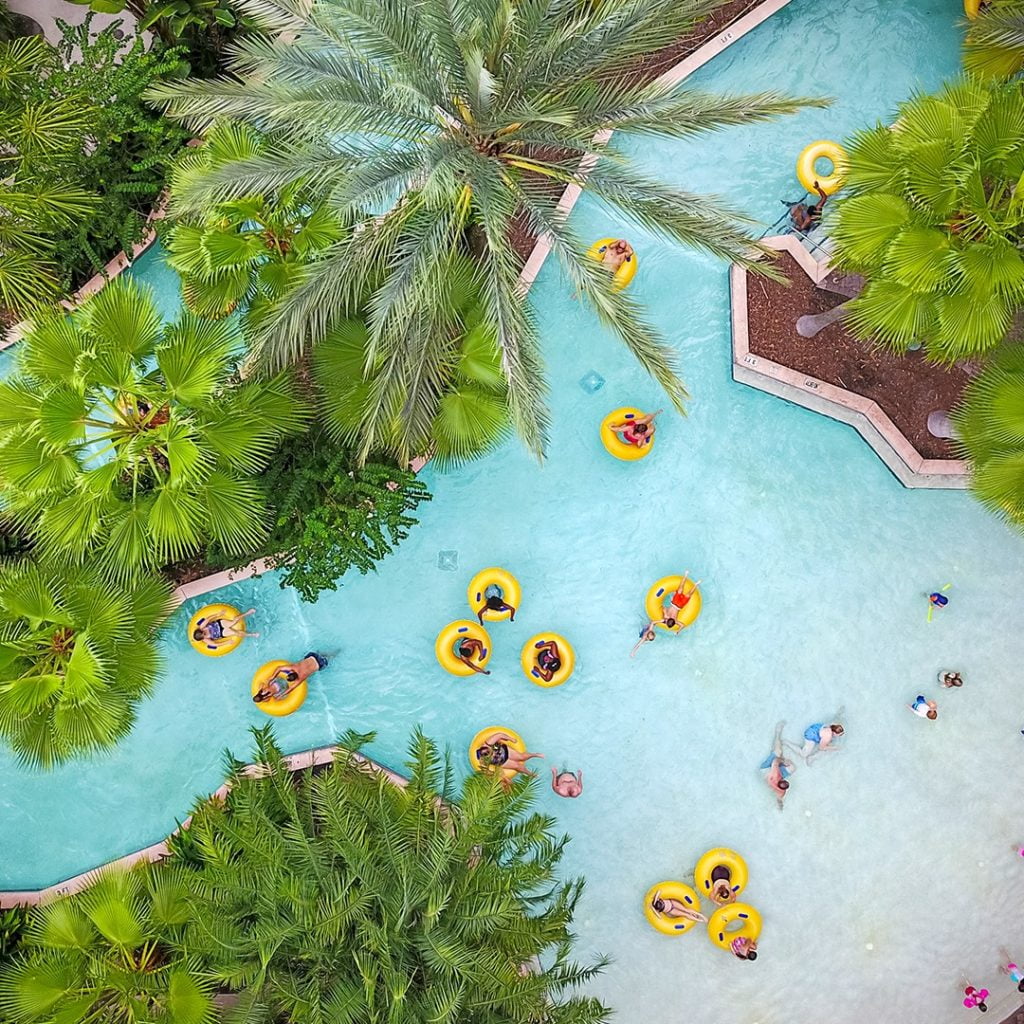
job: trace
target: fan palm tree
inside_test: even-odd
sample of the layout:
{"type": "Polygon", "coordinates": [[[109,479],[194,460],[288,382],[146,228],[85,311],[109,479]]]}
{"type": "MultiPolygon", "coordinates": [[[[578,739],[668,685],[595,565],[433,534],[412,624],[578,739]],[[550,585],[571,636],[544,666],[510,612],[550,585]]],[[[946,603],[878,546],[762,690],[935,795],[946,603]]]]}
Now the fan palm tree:
{"type": "Polygon", "coordinates": [[[902,351],[922,343],[929,358],[949,363],[986,352],[1004,340],[1016,310],[1024,303],[1024,261],[1020,252],[1024,233],[1024,198],[1018,186],[1024,171],[1024,87],[1021,83],[987,84],[965,80],[949,83],[935,95],[918,95],[900,106],[898,119],[890,128],[880,124],[856,134],[849,148],[848,197],[836,201],[833,231],[839,264],[867,276],[867,287],[846,308],[847,322],[857,334],[902,351]]]}
{"type": "Polygon", "coordinates": [[[1012,77],[1024,70],[1024,0],[990,0],[969,25],[965,40],[963,61],[966,70],[976,75],[1005,79],[1012,77]]]}
{"type": "Polygon", "coordinates": [[[54,49],[41,37],[33,35],[0,42],[0,306],[21,317],[40,304],[57,296],[58,283],[55,265],[51,257],[58,232],[69,228],[95,208],[98,197],[64,178],[61,159],[83,145],[91,113],[87,102],[76,96],[55,96],[44,99],[29,99],[32,86],[56,58],[54,49]]]}
{"type": "Polygon", "coordinates": [[[299,270],[343,235],[340,223],[322,206],[317,206],[300,181],[294,183],[273,196],[254,194],[213,207],[189,208],[186,197],[194,190],[194,183],[229,162],[257,157],[267,150],[266,140],[242,123],[222,122],[210,133],[204,146],[186,150],[172,170],[170,215],[172,226],[164,240],[170,266],[181,275],[185,302],[196,315],[218,318],[232,312],[241,302],[246,308],[246,318],[255,321],[263,310],[295,283],[299,270]]]}
{"type": "MultiPolygon", "coordinates": [[[[494,448],[508,434],[507,390],[495,334],[486,317],[481,290],[476,286],[473,263],[464,255],[455,254],[447,259],[438,298],[439,310],[448,309],[447,319],[438,318],[438,328],[448,340],[447,346],[436,345],[438,365],[431,370],[439,386],[434,394],[421,393],[417,417],[398,407],[392,411],[392,430],[386,435],[377,435],[376,444],[404,465],[416,456],[428,454],[443,468],[477,458],[494,448]]],[[[389,371],[382,355],[372,356],[370,329],[364,320],[347,319],[336,322],[312,354],[313,377],[318,386],[321,410],[328,433],[351,449],[358,449],[365,427],[365,410],[375,402],[375,392],[389,371]]]]}
{"type": "Polygon", "coordinates": [[[965,392],[962,404],[953,417],[957,432],[957,444],[971,465],[973,491],[980,500],[995,513],[1016,526],[1024,527],[1024,347],[1013,345],[1000,350],[982,373],[972,380],[965,392]]]}
{"type": "Polygon", "coordinates": [[[138,702],[150,693],[161,668],[154,634],[170,612],[169,587],[160,579],[146,574],[123,586],[112,586],[110,579],[93,568],[19,563],[0,572],[0,732],[23,762],[47,768],[81,754],[110,747],[131,730],[138,702]]]}
{"type": "Polygon", "coordinates": [[[188,918],[187,892],[180,872],[144,864],[130,871],[109,869],[82,892],[30,910],[27,928],[14,961],[0,969],[0,1009],[11,1024],[162,1024],[211,1024],[216,1019],[209,980],[187,959],[176,952],[175,942],[188,918]]]}
{"type": "MultiPolygon", "coordinates": [[[[268,730],[256,732],[259,778],[236,770],[227,800],[200,805],[188,830],[174,840],[174,851],[189,871],[193,920],[183,944],[221,984],[240,993],[239,1017],[254,1023],[287,1020],[295,1024],[383,1024],[390,1021],[447,1024],[470,1020],[483,1024],[541,1020],[557,1024],[593,1024],[607,1019],[608,1011],[595,1000],[569,993],[602,967],[573,964],[569,926],[583,883],[558,881],[557,868],[567,838],[553,835],[551,817],[528,813],[532,783],[518,783],[508,793],[492,778],[473,774],[457,793],[451,766],[419,732],[411,740],[407,786],[401,788],[351,755],[341,755],[327,771],[290,777],[268,730]]],[[[351,750],[368,738],[349,735],[341,743],[351,750]]]]}
{"type": "Polygon", "coordinates": [[[210,322],[187,315],[173,325],[163,326],[151,290],[122,275],[89,300],[71,318],[55,313],[38,318],[19,346],[18,374],[0,383],[0,494],[10,518],[26,530],[42,552],[79,562],[92,552],[111,570],[123,575],[183,558],[213,540],[232,555],[252,548],[268,531],[265,500],[256,478],[280,438],[300,429],[308,417],[285,376],[242,384],[232,374],[242,347],[237,325],[228,320],[210,322]]]}
{"type": "Polygon", "coordinates": [[[270,369],[289,362],[368,296],[369,366],[377,376],[375,395],[364,411],[363,457],[392,432],[394,409],[415,437],[424,399],[440,390],[434,370],[449,345],[436,303],[447,255],[454,250],[470,253],[477,264],[486,317],[496,334],[515,429],[534,452],[542,453],[549,432],[536,318],[520,287],[517,231],[550,236],[554,253],[573,286],[682,408],[687,394],[676,370],[676,353],[661,339],[629,292],[614,289],[601,264],[587,256],[588,245],[555,208],[563,185],[577,184],[609,207],[609,233],[623,234],[627,223],[749,265],[759,254],[739,214],[715,200],[687,192],[643,172],[608,133],[610,129],[651,138],[678,138],[792,112],[807,101],[767,94],[721,97],[646,83],[636,71],[636,58],[673,43],[721,0],[518,0],[421,0],[336,0],[301,7],[271,0],[238,0],[241,7],[289,28],[289,40],[245,39],[237,46],[233,78],[156,86],[150,93],[169,113],[202,129],[221,116],[234,118],[283,138],[267,154],[227,164],[195,185],[194,202],[219,202],[251,193],[278,190],[302,179],[343,221],[373,215],[370,225],[334,246],[329,257],[311,268],[259,334],[262,356],[270,369]]]}

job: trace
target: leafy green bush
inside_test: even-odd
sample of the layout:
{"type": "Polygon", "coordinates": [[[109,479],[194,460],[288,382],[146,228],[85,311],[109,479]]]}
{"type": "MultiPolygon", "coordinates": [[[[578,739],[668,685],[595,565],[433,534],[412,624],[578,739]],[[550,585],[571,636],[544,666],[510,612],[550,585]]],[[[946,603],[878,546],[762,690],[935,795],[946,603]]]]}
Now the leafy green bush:
{"type": "MultiPolygon", "coordinates": [[[[461,1024],[597,1024],[608,1019],[610,1010],[577,990],[603,968],[603,960],[585,966],[572,960],[572,919],[584,883],[558,877],[567,837],[555,835],[551,817],[530,811],[531,781],[505,789],[496,778],[472,772],[457,788],[452,766],[419,731],[410,743],[404,788],[345,753],[320,772],[289,773],[269,729],[259,730],[253,760],[264,767],[258,778],[236,771],[226,800],[201,803],[184,838],[171,840],[175,853],[184,844],[185,857],[164,864],[187,881],[191,914],[180,945],[214,982],[240,994],[235,1019],[300,1024],[461,1024]]],[[[348,734],[339,741],[348,752],[369,738],[348,734]]]]}
{"type": "Polygon", "coordinates": [[[1024,83],[1001,84],[963,80],[947,83],[937,94],[919,95],[902,104],[893,126],[879,124],[856,134],[849,149],[848,196],[836,201],[833,231],[839,264],[868,277],[864,291],[847,306],[847,322],[861,338],[876,340],[901,352],[919,343],[935,361],[952,362],[985,353],[1003,341],[1019,308],[1024,304],[1024,260],[1020,250],[1024,229],[1024,206],[1018,185],[1024,172],[1024,83]]]}
{"type": "Polygon", "coordinates": [[[317,430],[278,448],[263,476],[263,483],[276,512],[275,522],[267,541],[241,558],[228,558],[215,550],[206,555],[210,567],[235,567],[261,557],[268,558],[272,566],[283,570],[281,585],[294,587],[305,601],[315,601],[323,590],[336,590],[338,581],[353,568],[366,575],[405,538],[417,521],[411,514],[421,502],[432,499],[426,486],[415,474],[392,465],[369,463],[357,468],[351,454],[335,445],[317,430]]]}
{"type": "Polygon", "coordinates": [[[69,102],[88,111],[88,116],[74,126],[73,145],[65,146],[60,159],[40,169],[37,179],[43,184],[55,182],[71,183],[94,194],[96,203],[88,215],[78,217],[72,227],[61,230],[51,253],[60,286],[65,292],[83,283],[121,249],[128,249],[144,235],[146,218],[164,187],[169,163],[188,138],[188,133],[151,109],[142,99],[143,92],[155,83],[185,71],[180,48],[149,52],[140,38],[127,45],[114,34],[119,22],[97,33],[91,30],[92,13],[80,27],[60,23],[64,36],[58,47],[46,46],[46,54],[33,75],[20,82],[21,100],[26,103],[69,102]]]}

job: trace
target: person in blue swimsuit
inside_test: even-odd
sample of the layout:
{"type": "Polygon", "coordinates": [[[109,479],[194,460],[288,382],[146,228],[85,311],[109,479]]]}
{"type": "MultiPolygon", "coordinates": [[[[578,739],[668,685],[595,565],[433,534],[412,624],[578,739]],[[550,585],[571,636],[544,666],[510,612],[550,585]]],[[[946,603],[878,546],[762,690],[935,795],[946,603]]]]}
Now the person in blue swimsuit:
{"type": "Polygon", "coordinates": [[[634,657],[642,645],[652,642],[657,638],[654,622],[647,622],[640,628],[638,641],[634,646],[630,653],[630,657],[634,657]]]}
{"type": "Polygon", "coordinates": [[[818,753],[827,751],[835,752],[837,748],[830,746],[832,740],[844,734],[843,725],[836,723],[826,725],[822,723],[815,723],[807,727],[804,733],[804,745],[800,752],[807,763],[818,753]]]}
{"type": "Polygon", "coordinates": [[[198,642],[208,642],[218,646],[236,637],[259,637],[260,633],[247,630],[245,624],[245,619],[256,611],[252,608],[228,621],[221,619],[213,619],[196,628],[193,632],[193,639],[198,642]]]}

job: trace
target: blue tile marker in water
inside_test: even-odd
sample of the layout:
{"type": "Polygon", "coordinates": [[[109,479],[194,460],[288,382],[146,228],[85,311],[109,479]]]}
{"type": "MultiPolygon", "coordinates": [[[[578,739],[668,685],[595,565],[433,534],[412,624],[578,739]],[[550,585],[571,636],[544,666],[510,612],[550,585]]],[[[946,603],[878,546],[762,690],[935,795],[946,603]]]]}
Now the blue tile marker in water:
{"type": "Polygon", "coordinates": [[[583,391],[589,394],[593,394],[600,390],[605,384],[605,379],[595,371],[591,370],[580,379],[579,384],[583,391]]]}
{"type": "Polygon", "coordinates": [[[458,550],[447,549],[438,552],[437,561],[437,567],[443,571],[455,571],[458,567],[458,550]]]}

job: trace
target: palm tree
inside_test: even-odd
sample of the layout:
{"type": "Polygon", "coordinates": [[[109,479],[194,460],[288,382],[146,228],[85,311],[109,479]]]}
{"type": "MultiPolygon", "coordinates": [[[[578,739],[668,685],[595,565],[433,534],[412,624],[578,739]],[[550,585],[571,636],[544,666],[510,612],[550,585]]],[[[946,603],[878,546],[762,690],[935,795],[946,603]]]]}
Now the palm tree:
{"type": "Polygon", "coordinates": [[[36,83],[55,59],[55,51],[42,37],[33,35],[0,42],[0,243],[0,306],[21,317],[40,304],[56,297],[58,290],[56,267],[51,257],[58,233],[69,228],[95,208],[97,197],[64,177],[61,164],[67,155],[83,145],[91,111],[80,97],[56,96],[40,98],[33,93],[36,83]]]}
{"type": "Polygon", "coordinates": [[[187,895],[180,872],[144,864],[130,871],[108,870],[82,892],[31,910],[20,948],[13,962],[0,969],[0,1008],[10,1024],[97,1024],[211,1024],[216,1018],[209,980],[188,960],[175,951],[175,942],[188,918],[187,895]]]}
{"type": "Polygon", "coordinates": [[[315,205],[308,191],[298,181],[274,196],[254,194],[212,207],[189,208],[187,198],[195,183],[227,163],[259,156],[268,147],[263,137],[242,123],[222,122],[210,133],[204,146],[186,150],[172,170],[170,214],[173,226],[164,239],[169,265],[181,275],[185,302],[196,315],[218,318],[231,313],[241,302],[246,308],[246,319],[258,319],[259,313],[294,284],[302,267],[342,236],[342,227],[324,207],[315,205]]]}
{"type": "Polygon", "coordinates": [[[981,76],[1008,79],[1024,70],[1024,0],[990,0],[969,25],[964,45],[964,66],[967,71],[981,76]]]}
{"type": "MultiPolygon", "coordinates": [[[[442,469],[478,458],[498,445],[508,434],[507,390],[495,334],[487,320],[481,292],[476,285],[473,263],[458,252],[447,259],[437,299],[439,310],[447,309],[447,318],[438,317],[438,327],[449,343],[435,345],[435,363],[420,370],[435,379],[434,388],[410,388],[404,407],[392,409],[390,433],[376,436],[376,444],[403,465],[417,456],[429,454],[442,469]],[[418,408],[408,406],[416,400],[418,408]]],[[[329,434],[350,448],[358,448],[366,428],[364,410],[375,401],[375,392],[390,371],[383,355],[373,355],[369,328],[365,320],[345,319],[336,322],[312,355],[313,376],[318,386],[322,415],[329,434]]]]}
{"type": "Polygon", "coordinates": [[[791,112],[806,102],[771,94],[719,97],[642,82],[635,59],[674,42],[721,0],[602,0],[601,4],[559,0],[420,0],[336,0],[313,3],[304,19],[295,5],[269,0],[239,0],[238,6],[289,28],[289,40],[244,39],[238,46],[233,78],[156,86],[150,93],[170,114],[202,129],[219,117],[232,117],[284,139],[264,155],[226,164],[193,187],[196,204],[282,189],[301,179],[344,221],[373,216],[369,225],[333,246],[330,258],[315,265],[259,333],[262,357],[271,369],[287,364],[368,298],[370,352],[383,366],[363,413],[362,457],[392,433],[395,408],[414,436],[413,411],[424,407],[417,391],[437,389],[429,368],[449,345],[436,302],[446,258],[454,249],[473,255],[488,321],[495,329],[514,427],[534,453],[542,453],[549,432],[536,318],[519,285],[518,230],[550,235],[554,252],[572,285],[682,408],[687,393],[676,371],[676,354],[659,336],[629,292],[614,290],[601,265],[587,256],[588,244],[555,209],[563,184],[577,184],[609,207],[610,233],[626,233],[621,221],[749,266],[759,254],[739,213],[708,198],[687,192],[643,172],[607,133],[609,129],[651,138],[678,138],[791,112]]]}
{"type": "Polygon", "coordinates": [[[70,318],[56,312],[39,318],[19,346],[18,374],[0,383],[0,494],[10,518],[27,531],[43,553],[79,562],[92,552],[111,570],[122,575],[181,559],[213,541],[233,555],[251,549],[265,536],[268,526],[264,497],[256,478],[279,439],[300,429],[308,417],[285,376],[239,384],[233,367],[243,348],[237,325],[229,320],[210,322],[187,315],[173,325],[163,326],[151,290],[122,275],[86,303],[70,318]]]}
{"type": "MultiPolygon", "coordinates": [[[[190,887],[193,919],[183,943],[219,983],[241,994],[238,1019],[315,1024],[410,1022],[502,1024],[509,1021],[548,1021],[554,1024],[591,1024],[608,1019],[608,1010],[594,999],[571,994],[571,989],[589,979],[603,964],[581,967],[570,960],[572,916],[583,882],[559,882],[556,871],[567,838],[553,835],[551,817],[528,813],[532,783],[519,783],[508,793],[492,778],[474,774],[456,792],[451,764],[418,731],[411,742],[407,786],[400,787],[350,754],[342,754],[326,771],[290,776],[268,730],[256,731],[257,778],[236,768],[227,800],[200,805],[188,830],[174,840],[174,852],[193,875],[190,887]]],[[[372,738],[348,735],[341,742],[349,750],[372,738]]]]}
{"type": "Polygon", "coordinates": [[[1019,83],[981,83],[964,80],[946,84],[936,95],[918,95],[900,106],[898,119],[890,128],[880,124],[858,133],[849,148],[848,197],[836,202],[833,230],[839,264],[868,277],[863,292],[846,306],[847,322],[857,334],[902,351],[922,343],[929,358],[950,363],[989,351],[1005,338],[1015,312],[1024,302],[1024,262],[1020,249],[1024,234],[1024,199],[1017,188],[1024,168],[1024,87],[1019,83]]]}
{"type": "Polygon", "coordinates": [[[953,417],[957,432],[957,443],[964,456],[970,460],[972,473],[972,488],[977,497],[993,512],[1016,526],[1024,526],[1024,347],[1013,345],[1001,349],[982,373],[972,380],[965,392],[962,404],[953,417]]]}
{"type": "Polygon", "coordinates": [[[155,634],[170,612],[169,587],[160,579],[146,574],[123,586],[113,586],[110,579],[95,569],[22,563],[0,571],[0,732],[24,763],[49,768],[80,754],[111,747],[132,729],[137,703],[151,692],[161,668],[155,634]]]}

